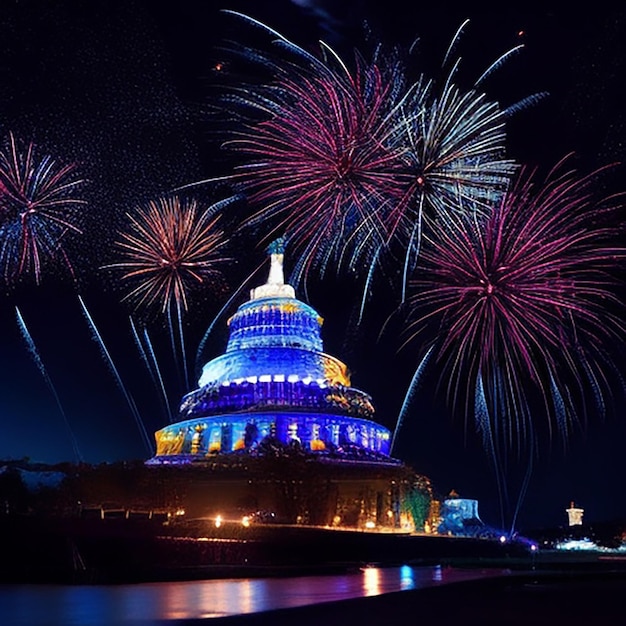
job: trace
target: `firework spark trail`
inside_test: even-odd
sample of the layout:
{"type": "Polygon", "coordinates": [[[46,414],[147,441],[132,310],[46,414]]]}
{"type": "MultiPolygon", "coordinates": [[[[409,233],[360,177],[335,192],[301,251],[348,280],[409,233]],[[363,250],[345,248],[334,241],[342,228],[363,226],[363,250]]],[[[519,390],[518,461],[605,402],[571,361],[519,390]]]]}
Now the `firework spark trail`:
{"type": "Polygon", "coordinates": [[[36,282],[40,283],[43,260],[60,257],[73,276],[73,268],[62,244],[69,234],[82,234],[79,221],[83,214],[81,207],[87,203],[75,195],[84,181],[77,178],[74,164],[62,165],[48,155],[39,156],[33,143],[24,148],[10,132],[8,144],[0,150],[0,262],[5,282],[10,285],[31,271],[36,282]]]}
{"type": "MultiPolygon", "coordinates": [[[[468,410],[480,375],[484,386],[484,400],[495,439],[508,446],[532,440],[538,427],[536,414],[546,415],[550,436],[555,426],[565,441],[573,425],[580,419],[577,403],[585,407],[588,387],[597,399],[601,387],[608,389],[606,348],[612,341],[623,341],[626,331],[622,316],[624,304],[616,294],[618,270],[623,269],[626,250],[619,242],[619,226],[612,225],[620,197],[594,201],[592,184],[603,170],[581,177],[573,171],[565,171],[566,158],[541,182],[533,171],[523,171],[488,217],[480,221],[459,217],[443,224],[426,240],[422,255],[422,267],[412,283],[411,316],[407,331],[410,341],[426,331],[435,332],[439,338],[436,360],[453,406],[462,402],[468,410]],[[536,396],[544,408],[534,406],[536,396]]],[[[481,429],[486,425],[475,415],[481,429]]]]}
{"type": "Polygon", "coordinates": [[[154,384],[157,385],[157,380],[152,364],[148,360],[147,355],[138,332],[132,316],[129,316],[129,321],[135,344],[140,354],[141,358],[145,365],[154,384]]]}
{"type": "Polygon", "coordinates": [[[148,352],[147,352],[143,345],[142,340],[138,332],[132,317],[129,317],[131,328],[136,345],[140,353],[142,360],[147,368],[153,383],[159,390],[168,420],[171,424],[173,421],[169,399],[166,392],[163,379],[160,370],[148,332],[146,327],[143,328],[143,332],[144,340],[146,344],[148,352]],[[147,358],[150,353],[150,360],[147,358]]]}
{"type": "Polygon", "coordinates": [[[419,101],[407,101],[394,133],[390,137],[394,146],[403,156],[407,181],[406,200],[400,203],[392,214],[392,234],[399,228],[412,232],[417,219],[414,207],[423,205],[426,217],[444,219],[450,213],[484,209],[504,191],[516,169],[515,161],[505,158],[505,115],[495,103],[489,102],[484,94],[477,92],[462,93],[454,84],[447,84],[442,93],[419,94],[419,101]]]}
{"type": "Polygon", "coordinates": [[[116,246],[124,256],[124,260],[103,267],[123,270],[123,280],[135,281],[135,286],[123,299],[135,302],[137,307],[157,305],[163,314],[177,303],[186,311],[188,307],[188,294],[191,287],[201,285],[221,273],[213,265],[229,260],[220,256],[221,249],[226,243],[223,232],[217,228],[217,210],[235,200],[234,196],[200,212],[196,200],[187,201],[174,197],[149,201],[147,208],[139,207],[134,214],[128,214],[130,232],[121,232],[116,246]]]}
{"type": "Polygon", "coordinates": [[[196,353],[196,375],[199,376],[201,372],[203,354],[210,337],[217,322],[233,303],[235,299],[239,297],[243,290],[253,277],[265,266],[265,262],[258,265],[233,293],[216,315],[207,329],[203,337],[198,346],[196,353]]]}
{"type": "Polygon", "coordinates": [[[60,401],[58,394],[50,378],[27,327],[19,308],[16,305],[16,314],[19,327],[22,335],[35,362],[47,385],[54,397],[60,412],[63,418],[65,426],[70,437],[72,448],[77,462],[82,463],[83,459],[75,436],[65,412],[60,401]]]}
{"type": "Polygon", "coordinates": [[[77,295],[84,315],[92,332],[93,337],[100,347],[102,355],[104,356],[110,370],[114,376],[119,388],[122,392],[125,398],[142,436],[145,445],[150,454],[154,453],[152,443],[147,433],[146,429],[135,402],[127,390],[98,329],[81,296],[77,295]]]}
{"type": "Polygon", "coordinates": [[[402,406],[397,419],[392,438],[390,450],[390,455],[393,455],[394,449],[398,434],[408,411],[410,404],[418,389],[423,377],[427,365],[434,348],[434,346],[431,346],[426,353],[420,362],[414,373],[408,389],[405,395],[402,406]]]}
{"type": "Polygon", "coordinates": [[[177,307],[177,316],[176,316],[178,323],[178,333],[181,355],[182,362],[184,367],[184,378],[187,392],[190,390],[190,382],[187,359],[187,354],[185,345],[183,328],[182,321],[182,315],[179,307],[177,307]]]}
{"type": "Polygon", "coordinates": [[[526,471],[520,489],[511,521],[509,532],[510,537],[514,535],[518,516],[523,502],[527,494],[531,479],[534,466],[535,453],[534,450],[534,442],[532,438],[530,441],[530,446],[528,452],[528,459],[526,471]]]}
{"type": "Polygon", "coordinates": [[[493,433],[492,422],[489,412],[489,407],[486,399],[482,374],[479,372],[476,381],[476,385],[474,397],[474,414],[477,428],[482,438],[482,444],[491,462],[496,482],[500,510],[501,528],[505,528],[505,510],[509,499],[507,487],[499,451],[499,447],[493,433]]]}
{"type": "Polygon", "coordinates": [[[181,375],[182,368],[182,384],[187,392],[190,388],[190,384],[182,320],[182,314],[179,303],[175,302],[175,313],[169,307],[166,314],[171,347],[175,362],[177,371],[181,375]]]}
{"type": "Polygon", "coordinates": [[[160,387],[162,391],[164,402],[165,402],[170,423],[174,423],[174,419],[169,399],[165,390],[164,382],[153,345],[150,339],[147,328],[144,328],[144,337],[149,354],[154,366],[155,371],[158,377],[160,387]]]}
{"type": "MultiPolygon", "coordinates": [[[[482,438],[483,447],[487,454],[491,464],[495,479],[499,502],[501,525],[503,529],[507,526],[505,510],[508,510],[511,499],[507,479],[507,473],[505,465],[506,456],[503,452],[494,433],[488,407],[482,373],[478,372],[474,397],[474,411],[476,426],[482,438]]],[[[524,477],[520,486],[511,518],[508,533],[510,538],[514,533],[518,515],[525,497],[527,493],[534,467],[535,447],[535,436],[528,436],[529,444],[524,477]]],[[[558,393],[554,387],[553,392],[558,393]]]]}

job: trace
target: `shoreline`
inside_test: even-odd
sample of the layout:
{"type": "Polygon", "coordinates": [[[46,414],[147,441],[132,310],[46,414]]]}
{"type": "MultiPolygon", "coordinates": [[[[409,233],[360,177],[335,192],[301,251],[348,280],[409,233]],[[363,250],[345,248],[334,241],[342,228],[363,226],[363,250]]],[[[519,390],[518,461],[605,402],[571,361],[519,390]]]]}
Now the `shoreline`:
{"type": "Polygon", "coordinates": [[[244,528],[240,525],[216,527],[206,519],[170,526],[142,521],[23,518],[0,518],[0,543],[5,557],[0,564],[0,583],[106,584],[251,577],[289,576],[346,572],[370,565],[379,567],[444,565],[475,566],[506,568],[518,561],[518,567],[530,567],[533,555],[526,545],[478,538],[361,531],[336,530],[319,527],[280,525],[261,525],[244,528]]]}
{"type": "MultiPolygon", "coordinates": [[[[270,623],[274,626],[298,624],[298,626],[345,626],[346,622],[366,626],[396,622],[452,624],[467,626],[553,626],[558,623],[578,626],[605,623],[623,615],[623,595],[626,590],[626,571],[606,572],[600,576],[597,572],[524,572],[464,581],[453,582],[437,586],[388,593],[375,596],[263,612],[213,618],[221,625],[256,626],[270,623]]],[[[194,619],[183,622],[188,626],[206,624],[206,620],[194,619]]],[[[159,626],[174,626],[177,621],[160,621],[159,626]]]]}
{"type": "Polygon", "coordinates": [[[437,566],[465,569],[496,569],[535,575],[593,574],[599,576],[626,575],[626,553],[532,549],[525,543],[479,538],[419,534],[337,530],[318,527],[283,525],[257,525],[246,528],[233,524],[217,528],[207,520],[197,520],[169,526],[137,520],[96,520],[0,517],[0,547],[4,557],[0,563],[0,584],[115,584],[233,578],[285,577],[346,573],[366,567],[437,566]]]}

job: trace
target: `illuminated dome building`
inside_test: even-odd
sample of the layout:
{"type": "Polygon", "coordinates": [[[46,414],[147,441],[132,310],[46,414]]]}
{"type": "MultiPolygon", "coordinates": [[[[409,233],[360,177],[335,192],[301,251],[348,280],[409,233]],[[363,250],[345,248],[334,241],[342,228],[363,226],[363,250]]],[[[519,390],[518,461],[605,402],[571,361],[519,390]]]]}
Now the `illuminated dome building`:
{"type": "Polygon", "coordinates": [[[181,420],[156,432],[157,452],[148,464],[183,464],[201,461],[216,454],[226,454],[241,451],[258,454],[276,447],[300,449],[304,452],[329,457],[339,461],[359,458],[374,462],[398,463],[389,457],[390,431],[372,420],[374,410],[370,396],[352,386],[346,365],[336,358],[323,352],[321,334],[322,318],[314,309],[296,298],[293,287],[284,283],[282,247],[273,245],[267,283],[251,290],[249,301],[241,305],[229,321],[229,337],[225,353],[204,365],[197,389],[185,396],[180,407],[181,420]]]}
{"type": "Polygon", "coordinates": [[[226,352],[204,364],[197,389],[183,397],[177,422],[156,431],[157,454],[146,462],[152,476],[151,485],[164,485],[163,499],[182,512],[186,520],[208,519],[247,519],[250,514],[291,524],[356,528],[423,528],[431,498],[430,481],[390,455],[390,430],[372,420],[374,412],[370,396],[352,386],[345,363],[323,351],[321,335],[322,318],[314,309],[296,298],[293,287],[284,283],[282,248],[275,243],[271,249],[268,282],[250,291],[250,298],[230,317],[226,352]]]}

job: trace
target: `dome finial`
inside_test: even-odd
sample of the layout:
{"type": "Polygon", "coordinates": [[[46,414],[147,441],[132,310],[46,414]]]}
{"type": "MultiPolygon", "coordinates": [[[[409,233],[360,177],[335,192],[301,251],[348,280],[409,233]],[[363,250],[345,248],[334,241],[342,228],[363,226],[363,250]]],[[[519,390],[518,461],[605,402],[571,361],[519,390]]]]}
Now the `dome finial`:
{"type": "Polygon", "coordinates": [[[267,283],[251,290],[250,295],[251,299],[255,299],[271,297],[282,297],[295,298],[295,291],[292,286],[285,284],[284,277],[283,263],[284,253],[284,238],[280,237],[270,243],[267,248],[267,252],[270,256],[270,268],[267,283]]]}
{"type": "Polygon", "coordinates": [[[270,269],[267,284],[276,285],[285,285],[283,265],[284,253],[284,242],[283,237],[275,240],[268,246],[267,251],[270,256],[270,269]]]}
{"type": "Polygon", "coordinates": [[[273,254],[277,254],[284,255],[285,249],[285,237],[279,237],[270,243],[266,250],[268,254],[272,255],[273,254]]]}

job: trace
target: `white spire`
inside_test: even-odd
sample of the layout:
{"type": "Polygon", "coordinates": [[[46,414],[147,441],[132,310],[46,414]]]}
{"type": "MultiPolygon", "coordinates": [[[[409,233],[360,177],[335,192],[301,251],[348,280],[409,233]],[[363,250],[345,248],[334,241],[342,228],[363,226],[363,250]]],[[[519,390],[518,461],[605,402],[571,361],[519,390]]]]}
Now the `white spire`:
{"type": "Polygon", "coordinates": [[[265,284],[251,290],[250,295],[251,300],[263,298],[280,297],[291,298],[295,298],[295,290],[291,285],[285,284],[284,280],[283,261],[284,256],[282,251],[270,253],[270,268],[268,278],[265,284]]]}
{"type": "Polygon", "coordinates": [[[284,257],[282,253],[272,253],[270,256],[270,269],[267,284],[278,285],[284,285],[285,283],[284,279],[283,260],[284,257]]]}

